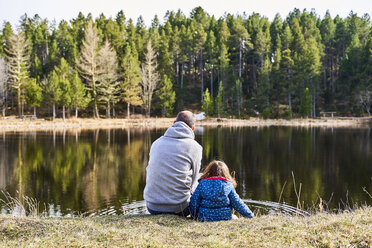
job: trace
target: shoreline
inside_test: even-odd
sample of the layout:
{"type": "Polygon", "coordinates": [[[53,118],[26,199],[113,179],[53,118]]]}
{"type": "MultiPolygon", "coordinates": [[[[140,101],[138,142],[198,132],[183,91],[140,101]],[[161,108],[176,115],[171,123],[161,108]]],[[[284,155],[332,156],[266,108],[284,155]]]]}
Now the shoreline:
{"type": "MultiPolygon", "coordinates": [[[[71,118],[64,121],[62,119],[50,120],[38,119],[34,120],[12,119],[0,119],[0,132],[25,131],[50,131],[55,130],[59,131],[68,130],[110,129],[141,128],[167,128],[171,126],[175,118],[175,117],[171,118],[153,118],[131,119],[115,119],[71,118]]],[[[294,119],[290,120],[278,119],[268,119],[266,120],[257,118],[243,119],[209,118],[196,122],[196,126],[207,127],[258,127],[281,126],[304,127],[324,127],[328,128],[349,127],[354,127],[359,128],[372,126],[372,117],[368,118],[330,118],[308,119],[294,119]]]]}
{"type": "Polygon", "coordinates": [[[252,219],[240,218],[236,220],[213,222],[200,222],[175,216],[165,215],[152,216],[148,215],[125,216],[85,217],[68,218],[32,217],[14,217],[0,214],[0,247],[16,247],[20,246],[45,247],[370,247],[372,243],[372,207],[361,207],[352,212],[348,211],[336,214],[319,213],[309,217],[273,215],[265,215],[256,217],[252,219]]]}

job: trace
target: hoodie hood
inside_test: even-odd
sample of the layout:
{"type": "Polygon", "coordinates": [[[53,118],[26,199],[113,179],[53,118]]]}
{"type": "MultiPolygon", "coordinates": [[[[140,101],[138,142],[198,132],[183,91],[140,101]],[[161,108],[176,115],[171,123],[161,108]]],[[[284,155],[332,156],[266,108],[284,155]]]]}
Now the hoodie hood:
{"type": "Polygon", "coordinates": [[[177,121],[179,122],[175,122],[170,128],[168,128],[164,135],[165,137],[176,138],[186,138],[195,139],[195,135],[193,130],[185,123],[181,121],[177,121]]]}

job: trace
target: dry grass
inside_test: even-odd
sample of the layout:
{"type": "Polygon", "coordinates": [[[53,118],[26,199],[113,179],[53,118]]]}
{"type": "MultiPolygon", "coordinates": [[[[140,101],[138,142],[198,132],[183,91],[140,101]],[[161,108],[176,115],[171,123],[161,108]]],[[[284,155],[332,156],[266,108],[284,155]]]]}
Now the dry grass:
{"type": "Polygon", "coordinates": [[[43,213],[40,212],[40,203],[37,199],[30,197],[22,195],[21,197],[13,197],[7,192],[1,191],[5,199],[6,200],[0,199],[0,203],[2,203],[5,210],[6,209],[11,215],[16,216],[27,216],[36,217],[45,216],[46,214],[45,212],[43,213]]]}
{"type": "MultiPolygon", "coordinates": [[[[61,119],[50,121],[42,119],[33,120],[11,119],[0,119],[0,132],[15,131],[36,131],[55,130],[60,131],[68,129],[76,130],[95,129],[122,128],[130,128],[134,127],[143,128],[166,128],[172,125],[175,118],[150,118],[128,119],[113,119],[71,118],[64,121],[61,119]]],[[[254,127],[275,126],[289,126],[312,127],[356,127],[367,126],[372,122],[372,118],[368,119],[369,118],[331,119],[306,119],[280,120],[265,120],[257,118],[250,118],[249,120],[227,119],[207,118],[206,120],[196,122],[198,126],[237,126],[250,126],[254,127]]]]}
{"type": "Polygon", "coordinates": [[[132,127],[136,127],[140,128],[144,127],[149,128],[156,128],[167,127],[171,126],[174,119],[170,118],[155,118],[133,119],[102,119],[80,118],[76,119],[74,118],[64,120],[60,119],[57,119],[53,121],[50,121],[42,119],[33,120],[11,119],[0,120],[0,131],[34,131],[55,130],[60,131],[68,129],[80,130],[93,129],[125,128],[132,127]]]}
{"type": "Polygon", "coordinates": [[[173,216],[151,216],[147,215],[124,217],[54,218],[40,218],[0,216],[0,247],[7,247],[370,247],[372,243],[372,207],[358,208],[355,212],[345,212],[341,214],[318,214],[308,217],[263,216],[252,219],[240,219],[232,221],[226,221],[211,223],[204,223],[173,216]]]}

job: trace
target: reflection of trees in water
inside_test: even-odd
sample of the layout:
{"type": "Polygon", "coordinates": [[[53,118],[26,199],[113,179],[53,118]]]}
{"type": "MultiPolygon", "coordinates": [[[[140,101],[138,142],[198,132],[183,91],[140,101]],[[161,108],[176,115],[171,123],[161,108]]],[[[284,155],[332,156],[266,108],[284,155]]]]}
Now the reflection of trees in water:
{"type": "Polygon", "coordinates": [[[131,142],[123,146],[121,156],[122,162],[125,166],[121,166],[119,173],[120,182],[118,186],[120,190],[122,197],[127,197],[129,201],[141,199],[143,191],[145,180],[145,169],[147,165],[149,152],[151,143],[150,133],[145,131],[143,134],[134,133],[128,130],[127,136],[131,138],[131,142]]]}
{"type": "MultiPolygon", "coordinates": [[[[294,188],[291,172],[295,175],[297,189],[302,182],[301,198],[307,205],[311,205],[317,201],[319,195],[327,200],[334,193],[334,203],[338,203],[341,198],[345,199],[347,192],[362,192],[361,188],[363,179],[365,186],[372,186],[371,179],[363,175],[367,172],[372,175],[370,165],[367,169],[368,162],[372,162],[371,149],[360,148],[360,143],[367,144],[372,140],[369,132],[353,130],[349,133],[339,129],[333,133],[328,130],[316,128],[272,127],[248,128],[228,128],[206,129],[202,138],[202,145],[208,149],[204,154],[205,163],[216,158],[223,158],[232,171],[237,171],[238,190],[243,197],[256,199],[277,201],[285,181],[287,182],[281,199],[295,205],[297,201],[294,188]],[[213,152],[215,156],[210,156],[213,152]]],[[[366,197],[356,193],[352,196],[355,202],[359,202],[366,197]]]]}
{"type": "Polygon", "coordinates": [[[11,164],[6,160],[8,156],[1,156],[0,162],[1,182],[11,194],[15,196],[17,190],[20,195],[24,194],[38,199],[43,202],[61,205],[61,210],[72,209],[85,211],[89,209],[96,209],[109,204],[114,200],[141,200],[145,179],[144,175],[148,160],[148,155],[152,140],[149,131],[136,131],[126,132],[115,130],[97,130],[84,132],[78,138],[75,133],[55,133],[51,135],[40,134],[39,138],[35,139],[26,134],[21,134],[11,141],[9,146],[4,147],[4,140],[1,144],[1,154],[9,154],[9,157],[13,158],[11,164]]]}
{"type": "MultiPolygon", "coordinates": [[[[363,185],[372,193],[372,167],[371,134],[370,130],[314,129],[286,127],[261,128],[205,128],[202,135],[197,135],[197,139],[203,147],[203,166],[213,159],[222,159],[227,163],[231,170],[236,172],[239,193],[245,198],[277,201],[283,185],[287,180],[282,199],[291,204],[296,205],[296,200],[291,173],[293,171],[296,179],[297,187],[302,183],[301,199],[308,204],[317,201],[318,194],[326,200],[334,193],[333,198],[337,204],[341,197],[345,202],[346,192],[349,191],[349,199],[359,202],[364,199],[370,200],[362,190],[363,185]]],[[[141,200],[145,181],[145,173],[151,143],[165,131],[162,130],[130,129],[132,130],[109,130],[56,133],[24,133],[8,134],[0,136],[0,188],[5,188],[14,196],[18,196],[16,192],[37,198],[42,202],[60,205],[63,212],[70,212],[66,209],[86,211],[113,205],[120,208],[120,202],[141,200]]]]}

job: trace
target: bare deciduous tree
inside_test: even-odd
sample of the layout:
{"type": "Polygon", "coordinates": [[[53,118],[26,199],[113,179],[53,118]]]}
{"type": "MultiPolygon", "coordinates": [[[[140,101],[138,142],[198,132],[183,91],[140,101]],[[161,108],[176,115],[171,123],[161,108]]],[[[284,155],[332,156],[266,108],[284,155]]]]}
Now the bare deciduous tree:
{"type": "Polygon", "coordinates": [[[16,90],[17,94],[18,110],[19,116],[23,115],[23,105],[24,101],[23,97],[24,85],[26,84],[29,77],[28,66],[29,68],[29,42],[26,38],[24,32],[18,30],[18,34],[11,34],[7,42],[7,46],[5,48],[5,52],[8,66],[9,74],[11,82],[11,87],[16,90]]]}
{"type": "Polygon", "coordinates": [[[99,119],[98,104],[98,99],[96,83],[101,72],[101,68],[99,56],[100,56],[99,49],[99,37],[97,29],[95,28],[92,19],[88,24],[85,31],[85,37],[83,41],[83,46],[81,50],[81,56],[79,64],[78,62],[79,71],[82,77],[87,81],[89,88],[92,93],[92,99],[94,103],[94,116],[99,119]]]}
{"type": "Polygon", "coordinates": [[[370,113],[372,102],[372,89],[369,88],[371,87],[366,87],[366,88],[358,93],[358,98],[360,106],[367,112],[368,116],[372,115],[370,113]]]}
{"type": "Polygon", "coordinates": [[[116,52],[112,48],[109,42],[107,40],[101,49],[99,53],[99,63],[101,66],[101,74],[98,75],[97,80],[100,82],[97,86],[98,96],[99,100],[106,105],[106,117],[111,118],[110,111],[110,107],[112,103],[113,105],[118,102],[121,96],[120,95],[121,88],[120,87],[120,82],[116,80],[118,80],[118,76],[117,71],[118,67],[116,59],[116,52]]]}
{"type": "Polygon", "coordinates": [[[157,71],[157,60],[155,52],[152,47],[151,42],[150,40],[147,44],[147,52],[145,56],[145,62],[142,66],[142,98],[147,117],[148,116],[150,116],[152,96],[155,89],[158,84],[160,79],[160,75],[157,71]]]}
{"type": "Polygon", "coordinates": [[[6,110],[7,104],[8,86],[8,71],[7,64],[4,58],[0,57],[0,105],[2,108],[2,116],[4,119],[6,110]]]}

